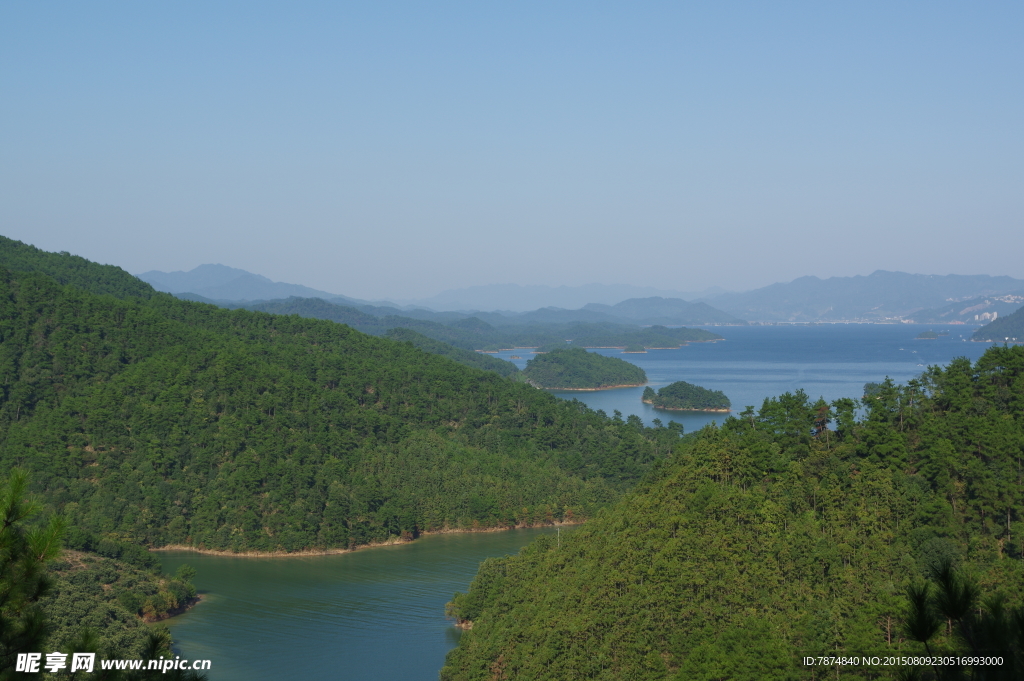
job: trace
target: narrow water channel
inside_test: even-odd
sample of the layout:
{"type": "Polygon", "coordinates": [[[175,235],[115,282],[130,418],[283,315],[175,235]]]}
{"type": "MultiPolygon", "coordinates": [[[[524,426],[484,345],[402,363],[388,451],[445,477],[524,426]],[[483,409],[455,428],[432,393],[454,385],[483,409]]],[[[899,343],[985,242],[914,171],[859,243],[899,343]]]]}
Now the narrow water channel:
{"type": "Polygon", "coordinates": [[[197,568],[196,584],[204,600],[190,611],[168,621],[181,655],[190,659],[212,659],[211,681],[313,680],[435,681],[447,651],[457,643],[459,632],[444,617],[444,605],[455,591],[465,591],[483,559],[514,553],[538,535],[556,530],[547,528],[499,532],[432,535],[404,545],[367,549],[343,555],[281,558],[234,558],[183,552],[160,553],[165,572],[173,573],[182,562],[197,568]]]}

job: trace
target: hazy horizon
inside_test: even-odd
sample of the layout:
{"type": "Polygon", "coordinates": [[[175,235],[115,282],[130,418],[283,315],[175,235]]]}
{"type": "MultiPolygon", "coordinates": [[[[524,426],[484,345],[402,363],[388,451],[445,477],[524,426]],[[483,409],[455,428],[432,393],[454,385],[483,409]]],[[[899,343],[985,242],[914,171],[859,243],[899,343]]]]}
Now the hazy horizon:
{"type": "Polygon", "coordinates": [[[1019,39],[1024,6],[1009,2],[972,6],[949,3],[826,5],[804,2],[759,6],[727,2],[703,6],[527,3],[422,5],[244,4],[58,4],[7,4],[0,20],[0,132],[0,233],[52,251],[68,251],[133,272],[186,270],[216,261],[281,281],[368,300],[429,298],[448,290],[507,282],[553,286],[619,283],[687,293],[715,286],[739,292],[798,278],[865,275],[878,271],[1006,275],[1024,280],[1024,93],[1010,85],[1024,77],[1024,44],[1019,39]]]}
{"type": "MultiPolygon", "coordinates": [[[[512,283],[477,285],[445,290],[434,295],[415,298],[390,298],[366,299],[370,302],[425,307],[439,311],[469,311],[473,310],[525,312],[549,306],[571,309],[579,309],[590,303],[615,304],[627,299],[646,298],[657,296],[690,300],[707,299],[713,304],[716,297],[725,294],[747,292],[716,287],[710,287],[701,291],[673,291],[629,284],[607,284],[595,283],[573,286],[554,286],[512,283]]],[[[158,286],[159,290],[178,292],[195,291],[196,287],[167,288],[158,286]]],[[[177,275],[189,273],[180,271],[171,272],[149,271],[134,275],[142,277],[156,273],[177,275]]],[[[904,273],[923,276],[944,276],[957,273],[904,273]]],[[[219,263],[199,267],[226,267],[232,270],[237,270],[219,263]]],[[[324,291],[329,294],[351,297],[344,292],[324,291]]],[[[273,282],[277,283],[305,285],[302,282],[273,282]]],[[[780,285],[791,282],[773,282],[780,285]]],[[[1004,276],[986,274],[982,276],[1004,276]]]]}

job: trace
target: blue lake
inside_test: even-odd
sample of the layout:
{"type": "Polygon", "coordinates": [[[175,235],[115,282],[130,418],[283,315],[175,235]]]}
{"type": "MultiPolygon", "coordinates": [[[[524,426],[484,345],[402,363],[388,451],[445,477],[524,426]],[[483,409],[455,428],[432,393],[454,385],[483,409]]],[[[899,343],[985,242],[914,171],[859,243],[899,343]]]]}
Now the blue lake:
{"type": "MultiPolygon", "coordinates": [[[[828,402],[842,397],[860,398],[864,383],[882,381],[887,375],[900,384],[918,376],[930,365],[943,365],[962,355],[976,361],[991,344],[969,342],[975,326],[831,324],[734,327],[705,327],[727,340],[711,343],[695,343],[673,350],[650,350],[645,354],[624,353],[617,349],[593,349],[598,353],[626,360],[643,368],[653,389],[681,380],[727,394],[736,413],[748,406],[760,407],[766,398],[802,389],[813,399],[824,397],[828,402]],[[914,339],[925,330],[948,331],[950,335],[931,340],[914,339]]],[[[625,415],[636,414],[649,424],[655,419],[679,421],[688,432],[724,418],[723,414],[660,411],[641,402],[642,388],[623,388],[603,391],[551,391],[560,397],[580,400],[611,415],[615,409],[625,415]]],[[[532,356],[527,348],[493,354],[523,368],[532,356]]]]}
{"type": "Polygon", "coordinates": [[[557,532],[553,527],[481,533],[428,535],[408,544],[365,549],[341,555],[262,558],[212,556],[180,551],[160,553],[164,571],[172,574],[184,562],[198,570],[194,581],[204,600],[183,615],[167,620],[181,655],[189,659],[211,659],[210,681],[366,680],[377,681],[436,681],[447,651],[457,644],[460,631],[444,618],[444,606],[456,590],[465,591],[483,559],[512,554],[541,534],[557,532]]]}

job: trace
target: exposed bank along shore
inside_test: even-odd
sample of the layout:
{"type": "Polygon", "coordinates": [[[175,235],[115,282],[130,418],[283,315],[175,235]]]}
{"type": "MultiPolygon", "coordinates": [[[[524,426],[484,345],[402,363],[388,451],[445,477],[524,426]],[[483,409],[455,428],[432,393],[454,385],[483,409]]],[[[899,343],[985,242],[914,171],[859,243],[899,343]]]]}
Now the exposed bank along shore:
{"type": "MultiPolygon", "coordinates": [[[[392,537],[385,541],[361,544],[351,548],[308,549],[294,552],[276,551],[256,551],[236,552],[221,550],[206,549],[188,545],[168,545],[156,548],[149,548],[150,552],[183,551],[207,555],[243,558],[270,558],[319,556],[345,554],[365,549],[399,545],[415,541],[417,537],[392,537]]],[[[579,525],[586,521],[577,520],[538,524],[510,526],[498,526],[475,528],[449,528],[420,532],[418,536],[445,534],[490,532],[498,532],[519,529],[530,529],[546,527],[559,527],[579,525]]]]}
{"type": "Polygon", "coordinates": [[[720,413],[731,413],[731,408],[693,408],[671,407],[656,405],[655,406],[651,400],[642,400],[643,403],[650,404],[653,408],[662,410],[673,411],[688,411],[697,412],[720,413]]]}
{"type": "Polygon", "coordinates": [[[541,386],[542,389],[564,391],[593,391],[608,390],[622,388],[644,387],[647,383],[639,383],[637,384],[627,384],[604,386],[589,388],[571,388],[555,387],[541,386]]]}

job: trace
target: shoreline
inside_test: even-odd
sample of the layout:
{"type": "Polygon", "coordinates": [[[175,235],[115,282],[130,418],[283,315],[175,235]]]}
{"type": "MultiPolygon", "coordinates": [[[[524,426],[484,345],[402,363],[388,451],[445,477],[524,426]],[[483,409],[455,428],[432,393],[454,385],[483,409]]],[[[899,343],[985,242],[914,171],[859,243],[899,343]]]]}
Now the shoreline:
{"type": "Polygon", "coordinates": [[[334,555],[352,553],[360,550],[393,546],[415,542],[418,538],[429,535],[496,532],[520,529],[528,529],[582,525],[586,519],[539,524],[508,526],[495,526],[476,528],[448,528],[420,532],[416,538],[393,537],[386,541],[361,544],[351,548],[333,548],[313,550],[308,549],[294,552],[274,551],[257,551],[235,552],[211,549],[205,549],[184,545],[168,545],[156,548],[148,548],[148,552],[184,551],[206,555],[243,558],[270,558],[303,557],[334,555]]]}
{"type": "Polygon", "coordinates": [[[572,388],[550,387],[543,387],[541,388],[547,390],[568,391],[595,391],[608,390],[622,388],[644,387],[648,383],[641,383],[639,384],[626,384],[610,386],[605,386],[593,388],[572,388]]]}
{"type": "Polygon", "coordinates": [[[186,612],[198,604],[203,600],[202,595],[197,593],[193,598],[175,608],[168,610],[165,614],[148,620],[144,615],[141,620],[148,624],[152,624],[165,621],[178,616],[186,612]]]}
{"type": "Polygon", "coordinates": [[[642,400],[643,403],[651,405],[653,408],[668,411],[687,411],[713,413],[731,413],[731,408],[707,408],[703,409],[699,408],[687,408],[669,407],[654,405],[652,401],[646,400],[642,400]]]}

